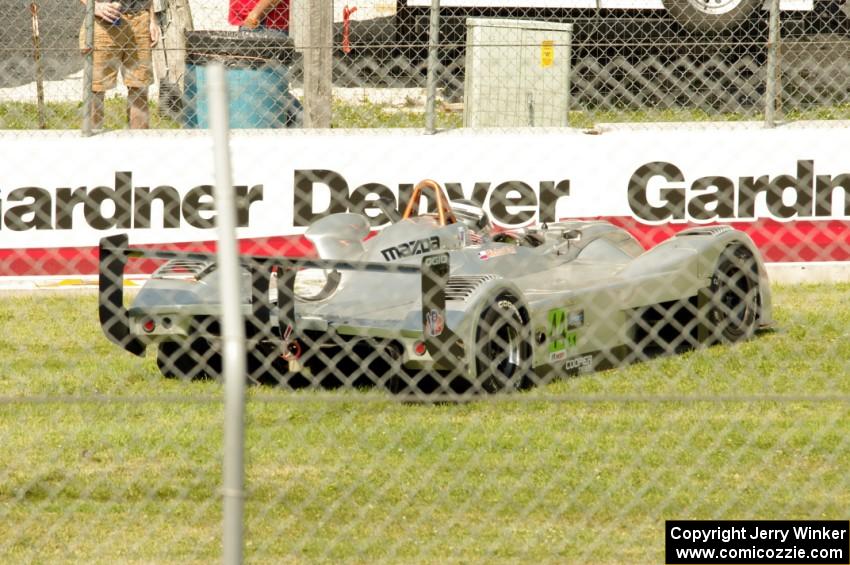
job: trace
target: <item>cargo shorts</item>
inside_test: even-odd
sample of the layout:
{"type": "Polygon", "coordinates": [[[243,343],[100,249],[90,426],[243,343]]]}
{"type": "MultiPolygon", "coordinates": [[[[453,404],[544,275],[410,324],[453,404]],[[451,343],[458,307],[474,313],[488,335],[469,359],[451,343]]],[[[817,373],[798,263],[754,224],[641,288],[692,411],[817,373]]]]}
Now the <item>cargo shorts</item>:
{"type": "MultiPolygon", "coordinates": [[[[140,88],[149,86],[153,81],[151,56],[150,17],[149,9],[133,13],[123,13],[119,24],[113,24],[95,17],[94,24],[93,77],[92,92],[102,92],[116,87],[118,70],[121,69],[123,82],[127,87],[140,88]]],[[[81,52],[86,53],[85,24],[82,25],[79,38],[81,52]]]]}

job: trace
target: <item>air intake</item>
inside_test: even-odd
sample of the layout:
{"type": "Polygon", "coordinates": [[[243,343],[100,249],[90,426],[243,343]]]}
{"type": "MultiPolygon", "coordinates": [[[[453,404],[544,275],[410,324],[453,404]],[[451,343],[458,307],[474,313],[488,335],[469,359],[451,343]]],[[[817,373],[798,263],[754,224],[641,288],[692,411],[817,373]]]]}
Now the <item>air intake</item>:
{"type": "Polygon", "coordinates": [[[445,290],[445,296],[447,301],[465,301],[482,285],[487,282],[496,278],[494,275],[461,275],[449,277],[445,290]]]}
{"type": "Polygon", "coordinates": [[[213,262],[190,259],[175,259],[168,262],[156,270],[151,278],[166,279],[198,279],[204,273],[212,268],[213,262]]]}

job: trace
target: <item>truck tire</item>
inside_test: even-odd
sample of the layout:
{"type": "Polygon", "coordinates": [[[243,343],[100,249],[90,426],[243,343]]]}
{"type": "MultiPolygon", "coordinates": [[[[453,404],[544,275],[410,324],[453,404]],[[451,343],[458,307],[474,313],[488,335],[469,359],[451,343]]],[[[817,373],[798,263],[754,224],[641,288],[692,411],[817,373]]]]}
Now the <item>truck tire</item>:
{"type": "Polygon", "coordinates": [[[664,6],[677,22],[687,29],[695,32],[713,34],[721,33],[730,29],[747,19],[762,3],[758,0],[663,0],[664,6]]]}

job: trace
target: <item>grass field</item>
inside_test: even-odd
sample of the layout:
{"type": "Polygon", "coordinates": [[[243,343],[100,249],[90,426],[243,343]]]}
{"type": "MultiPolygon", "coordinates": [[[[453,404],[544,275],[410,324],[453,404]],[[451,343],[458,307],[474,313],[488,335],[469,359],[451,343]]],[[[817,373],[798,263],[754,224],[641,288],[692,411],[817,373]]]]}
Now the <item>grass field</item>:
{"type": "MultiPolygon", "coordinates": [[[[290,392],[262,387],[250,388],[247,415],[246,561],[261,563],[336,562],[514,563],[521,562],[663,563],[664,519],[846,519],[850,501],[850,284],[775,288],[777,330],[739,346],[722,346],[559,382],[511,397],[456,405],[400,404],[381,392],[290,392]]],[[[93,563],[212,562],[220,560],[221,526],[222,391],[219,383],[166,381],[159,376],[153,358],[137,359],[107,343],[97,326],[94,294],[0,295],[0,443],[4,454],[0,472],[0,554],[4,562],[78,562],[93,563]]]]}
{"type": "MultiPolygon", "coordinates": [[[[591,128],[601,123],[709,122],[724,122],[749,120],[760,122],[765,118],[760,113],[714,113],[691,109],[639,110],[606,108],[598,110],[584,109],[570,112],[569,121],[571,128],[591,128]]],[[[425,128],[425,116],[421,108],[410,105],[395,106],[388,104],[374,103],[367,100],[357,103],[336,100],[332,108],[332,128],[425,128]]],[[[0,130],[38,129],[37,107],[34,103],[4,102],[0,105],[0,130]]],[[[82,103],[62,102],[58,103],[46,103],[46,129],[75,130],[81,128],[82,103]]],[[[850,120],[850,103],[799,110],[793,108],[780,118],[789,121],[812,120],[850,120]]],[[[123,98],[109,98],[106,102],[104,126],[106,130],[126,129],[127,125],[126,102],[123,98]]],[[[463,127],[463,112],[444,109],[438,105],[435,121],[438,129],[453,129],[463,127]]],[[[161,116],[155,103],[151,102],[151,129],[176,129],[181,127],[180,123],[166,116],[161,116]]]]}
{"type": "MultiPolygon", "coordinates": [[[[425,114],[410,107],[397,107],[386,104],[377,104],[366,101],[356,104],[335,101],[333,105],[332,128],[405,128],[425,128],[425,114]]],[[[38,113],[36,103],[5,102],[0,104],[0,130],[6,129],[15,130],[38,129],[38,113]]],[[[46,129],[77,130],[81,128],[82,120],[82,104],[78,102],[58,102],[45,105],[46,129]]],[[[127,128],[126,100],[118,97],[106,99],[104,115],[104,129],[109,130],[123,129],[127,128]]],[[[156,103],[150,102],[151,120],[150,125],[151,129],[178,129],[182,127],[179,121],[160,114],[156,103]]],[[[456,112],[439,111],[437,117],[440,128],[455,128],[462,126],[462,115],[456,112]]]]}

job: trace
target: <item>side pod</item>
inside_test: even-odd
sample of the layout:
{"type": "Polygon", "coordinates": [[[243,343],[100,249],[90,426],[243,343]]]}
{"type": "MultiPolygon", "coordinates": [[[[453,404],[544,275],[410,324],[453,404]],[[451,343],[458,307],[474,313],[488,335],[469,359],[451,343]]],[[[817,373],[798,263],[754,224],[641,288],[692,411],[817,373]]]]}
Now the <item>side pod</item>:
{"type": "Polygon", "coordinates": [[[140,356],[144,355],[146,347],[139,339],[130,337],[129,318],[128,312],[123,303],[123,274],[129,255],[129,241],[126,235],[121,234],[102,238],[99,247],[99,319],[101,326],[107,338],[114,343],[133,354],[140,356]]]}

